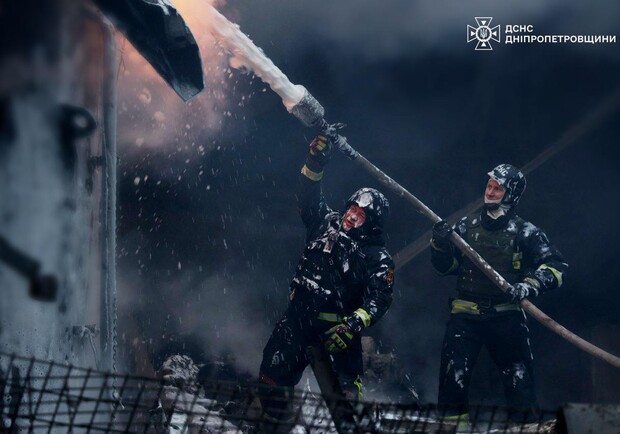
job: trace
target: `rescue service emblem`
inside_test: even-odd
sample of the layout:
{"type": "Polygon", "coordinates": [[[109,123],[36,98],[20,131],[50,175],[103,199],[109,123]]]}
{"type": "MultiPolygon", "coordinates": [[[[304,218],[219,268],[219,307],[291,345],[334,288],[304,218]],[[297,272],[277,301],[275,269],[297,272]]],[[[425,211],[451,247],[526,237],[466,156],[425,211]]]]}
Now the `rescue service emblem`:
{"type": "Polygon", "coordinates": [[[394,278],[394,270],[392,269],[388,269],[386,273],[386,280],[389,285],[393,284],[394,278]]]}

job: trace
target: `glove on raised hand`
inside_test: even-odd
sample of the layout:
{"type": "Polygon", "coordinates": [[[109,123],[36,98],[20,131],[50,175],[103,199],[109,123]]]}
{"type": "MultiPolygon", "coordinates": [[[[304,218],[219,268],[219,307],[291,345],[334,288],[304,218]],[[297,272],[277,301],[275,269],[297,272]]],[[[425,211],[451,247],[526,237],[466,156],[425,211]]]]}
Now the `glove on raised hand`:
{"type": "Polygon", "coordinates": [[[319,135],[310,143],[310,147],[308,159],[312,161],[316,164],[321,168],[325,166],[331,157],[332,145],[331,141],[327,137],[319,135]]]}

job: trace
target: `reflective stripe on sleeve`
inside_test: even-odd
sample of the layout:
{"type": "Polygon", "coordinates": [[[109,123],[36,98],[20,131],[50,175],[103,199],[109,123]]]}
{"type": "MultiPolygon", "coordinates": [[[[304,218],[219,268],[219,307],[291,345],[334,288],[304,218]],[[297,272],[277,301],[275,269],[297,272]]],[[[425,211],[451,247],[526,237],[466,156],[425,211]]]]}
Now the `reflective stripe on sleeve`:
{"type": "Polygon", "coordinates": [[[309,179],[313,181],[317,181],[321,180],[323,175],[323,171],[322,171],[318,173],[311,170],[305,165],[301,168],[301,173],[309,179]]]}
{"type": "Polygon", "coordinates": [[[538,269],[538,270],[542,270],[546,269],[552,272],[558,282],[558,287],[562,287],[563,281],[562,272],[556,269],[545,264],[542,264],[538,269]]]}
{"type": "Polygon", "coordinates": [[[362,321],[363,324],[365,328],[369,327],[371,323],[371,318],[367,311],[366,311],[362,308],[358,308],[354,313],[354,315],[358,316],[362,321]]]}

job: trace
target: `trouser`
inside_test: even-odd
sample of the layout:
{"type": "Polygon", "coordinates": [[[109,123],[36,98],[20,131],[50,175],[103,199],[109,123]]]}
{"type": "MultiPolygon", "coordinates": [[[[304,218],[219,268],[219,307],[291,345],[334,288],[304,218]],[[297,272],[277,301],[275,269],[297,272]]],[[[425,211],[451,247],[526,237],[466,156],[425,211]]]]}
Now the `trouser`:
{"type": "Polygon", "coordinates": [[[529,340],[529,332],[524,314],[520,312],[508,312],[500,314],[493,314],[483,317],[476,317],[460,314],[453,314],[448,322],[442,349],[438,403],[451,414],[467,413],[469,384],[475,363],[482,346],[486,346],[492,359],[500,370],[507,404],[510,408],[521,409],[536,408],[536,403],[532,365],[532,355],[529,340]]]}
{"type": "MultiPolygon", "coordinates": [[[[334,326],[336,323],[317,319],[317,315],[309,315],[291,303],[287,310],[275,327],[269,340],[264,349],[259,378],[261,385],[260,397],[264,412],[269,416],[279,419],[284,419],[288,418],[289,403],[294,387],[300,380],[305,369],[310,361],[306,351],[307,347],[315,344],[323,345],[325,331],[334,326]]],[[[363,371],[361,337],[358,336],[348,347],[344,352],[332,354],[330,358],[345,395],[351,397],[359,397],[361,393],[361,382],[360,377],[363,371]]]]}

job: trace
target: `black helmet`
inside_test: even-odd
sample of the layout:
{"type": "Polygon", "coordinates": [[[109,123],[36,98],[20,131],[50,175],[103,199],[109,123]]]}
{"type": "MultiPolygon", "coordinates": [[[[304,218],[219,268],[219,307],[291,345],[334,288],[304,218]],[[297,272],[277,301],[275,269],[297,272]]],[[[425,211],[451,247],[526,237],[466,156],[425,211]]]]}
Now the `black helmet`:
{"type": "Polygon", "coordinates": [[[364,210],[368,224],[369,223],[367,227],[371,229],[378,228],[382,228],[389,214],[389,203],[386,197],[382,193],[375,189],[371,188],[362,188],[357,191],[347,200],[346,205],[347,210],[352,204],[355,204],[364,210]]]}
{"type": "Polygon", "coordinates": [[[505,188],[505,193],[500,203],[509,207],[513,207],[517,205],[526,187],[526,180],[524,174],[519,169],[512,165],[508,164],[500,164],[487,174],[505,188]]]}

